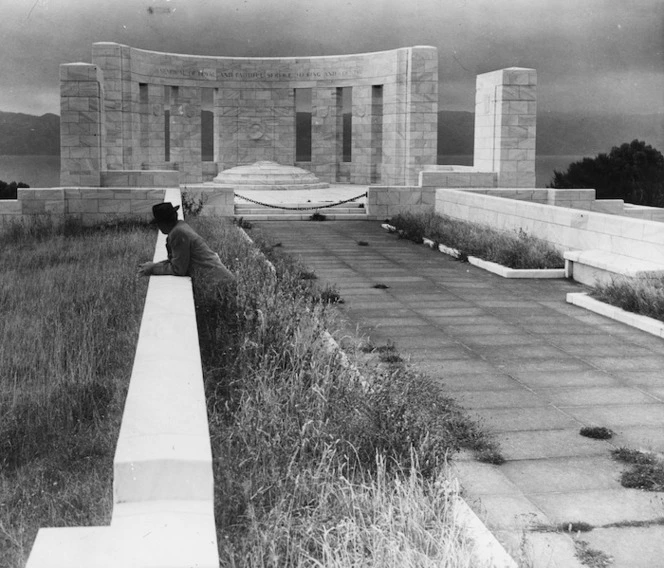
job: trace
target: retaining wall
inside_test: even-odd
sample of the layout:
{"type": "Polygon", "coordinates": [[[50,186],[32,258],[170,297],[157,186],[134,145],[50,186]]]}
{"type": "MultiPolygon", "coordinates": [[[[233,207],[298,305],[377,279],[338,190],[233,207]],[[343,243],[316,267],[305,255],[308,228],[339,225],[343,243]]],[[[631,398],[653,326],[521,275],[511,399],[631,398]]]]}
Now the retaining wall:
{"type": "Polygon", "coordinates": [[[148,220],[152,219],[152,205],[163,200],[167,188],[159,187],[131,188],[96,188],[45,188],[41,189],[19,188],[16,200],[0,200],[0,227],[15,222],[49,218],[60,221],[69,220],[77,221],[87,226],[116,219],[125,219],[129,217],[136,217],[148,220]]]}
{"type": "Polygon", "coordinates": [[[485,224],[500,230],[513,231],[521,229],[530,234],[548,241],[561,250],[597,250],[636,259],[664,264],[664,223],[568,207],[553,207],[547,204],[530,202],[484,194],[483,190],[471,191],[455,189],[437,189],[435,193],[435,212],[455,218],[485,224]]]}
{"type": "MultiPolygon", "coordinates": [[[[214,517],[212,460],[208,422],[191,281],[189,277],[160,276],[150,278],[132,372],[114,462],[113,513],[110,527],[42,528],[38,533],[26,568],[53,568],[127,566],[149,566],[153,568],[218,568],[218,555],[214,517]]],[[[160,232],[154,257],[155,263],[166,258],[165,237],[160,232]]],[[[180,200],[179,190],[167,190],[162,199],[178,204],[180,200]]]]}

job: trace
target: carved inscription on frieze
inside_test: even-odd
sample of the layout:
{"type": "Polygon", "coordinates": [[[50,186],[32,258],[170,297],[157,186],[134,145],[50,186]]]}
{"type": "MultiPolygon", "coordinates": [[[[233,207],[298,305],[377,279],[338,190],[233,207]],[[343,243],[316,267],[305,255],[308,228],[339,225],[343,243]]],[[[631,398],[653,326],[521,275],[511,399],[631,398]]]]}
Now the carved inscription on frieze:
{"type": "Polygon", "coordinates": [[[231,70],[220,68],[192,68],[166,67],[162,66],[154,68],[154,75],[163,77],[217,81],[230,80],[267,81],[277,81],[326,80],[334,80],[358,78],[362,76],[362,70],[358,68],[352,68],[332,70],[281,71],[247,71],[231,70]]]}

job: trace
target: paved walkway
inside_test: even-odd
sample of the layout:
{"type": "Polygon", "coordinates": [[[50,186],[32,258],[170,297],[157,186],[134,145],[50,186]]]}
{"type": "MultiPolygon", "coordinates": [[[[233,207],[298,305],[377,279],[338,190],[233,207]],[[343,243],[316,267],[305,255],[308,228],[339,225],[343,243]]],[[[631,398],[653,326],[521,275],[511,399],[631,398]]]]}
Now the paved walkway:
{"type": "Polygon", "coordinates": [[[283,251],[300,258],[316,272],[321,282],[334,284],[345,300],[342,310],[378,344],[389,340],[420,369],[435,378],[494,433],[508,462],[500,466],[484,464],[463,456],[455,462],[466,500],[516,558],[527,557],[524,566],[570,568],[578,565],[571,538],[560,533],[530,530],[536,525],[553,526],[582,520],[597,528],[579,536],[592,547],[613,556],[616,568],[664,567],[664,495],[621,487],[619,479],[624,467],[609,456],[614,446],[664,451],[664,340],[565,303],[565,293],[583,288],[566,280],[507,280],[385,232],[376,221],[334,222],[264,222],[257,226],[275,242],[282,242],[283,251]],[[609,442],[592,440],[578,435],[583,425],[607,426],[619,434],[609,442]],[[375,284],[386,284],[388,289],[374,289],[375,284]]]}

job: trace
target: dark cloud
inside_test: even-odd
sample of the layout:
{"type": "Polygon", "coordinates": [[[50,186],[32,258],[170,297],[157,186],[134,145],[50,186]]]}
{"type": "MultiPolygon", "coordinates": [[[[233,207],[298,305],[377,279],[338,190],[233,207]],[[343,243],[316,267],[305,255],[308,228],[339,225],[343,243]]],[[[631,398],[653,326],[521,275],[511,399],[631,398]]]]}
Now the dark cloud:
{"type": "Polygon", "coordinates": [[[97,41],[113,41],[149,50],[207,55],[283,57],[377,51],[413,45],[435,45],[439,51],[442,107],[473,110],[475,75],[511,65],[538,69],[540,108],[558,110],[601,108],[617,112],[655,112],[664,110],[664,1],[655,0],[418,0],[409,3],[402,0],[106,0],[14,0],[4,8],[0,29],[3,39],[0,73],[12,79],[0,91],[0,109],[37,113],[58,111],[58,68],[61,63],[90,60],[91,44],[97,41]]]}

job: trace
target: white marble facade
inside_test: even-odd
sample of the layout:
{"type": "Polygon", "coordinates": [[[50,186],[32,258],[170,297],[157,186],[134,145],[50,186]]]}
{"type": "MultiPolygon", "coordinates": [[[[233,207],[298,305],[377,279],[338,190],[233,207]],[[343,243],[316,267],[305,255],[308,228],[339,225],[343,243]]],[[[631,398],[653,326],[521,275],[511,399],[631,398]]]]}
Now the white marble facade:
{"type": "Polygon", "coordinates": [[[178,170],[181,183],[199,183],[225,169],[262,160],[304,167],[326,182],[345,180],[357,184],[382,183],[400,185],[415,183],[423,165],[437,163],[438,59],[435,47],[419,46],[365,54],[293,58],[243,58],[182,55],[146,51],[114,43],[93,43],[91,64],[78,63],[61,65],[62,151],[61,185],[68,186],[105,186],[103,171],[178,170]],[[312,161],[296,163],[296,89],[311,89],[312,161]],[[352,158],[344,163],[342,153],[341,88],[352,88],[352,158]],[[201,109],[213,114],[214,155],[211,163],[201,158],[201,109]]]}

